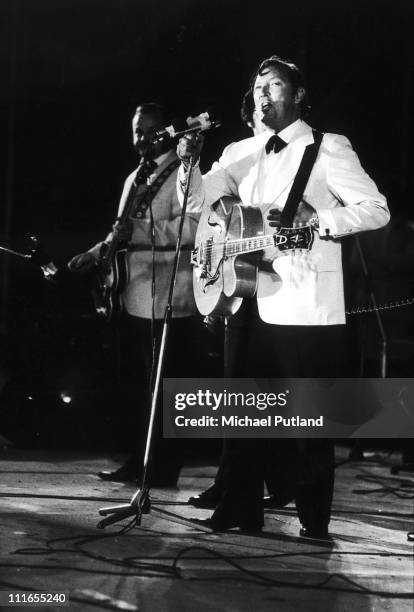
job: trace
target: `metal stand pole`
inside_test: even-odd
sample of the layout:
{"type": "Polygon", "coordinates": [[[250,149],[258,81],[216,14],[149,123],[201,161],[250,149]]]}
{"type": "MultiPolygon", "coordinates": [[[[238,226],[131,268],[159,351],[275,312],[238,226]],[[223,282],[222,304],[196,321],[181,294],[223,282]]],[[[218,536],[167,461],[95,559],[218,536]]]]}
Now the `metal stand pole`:
{"type": "Polygon", "coordinates": [[[359,238],[356,235],[355,241],[358,251],[362,268],[369,290],[369,297],[375,313],[377,323],[381,338],[381,349],[380,368],[381,378],[386,378],[387,372],[387,339],[381,316],[378,307],[376,298],[372,286],[366,262],[360,242],[359,238]]]}
{"type": "MultiPolygon", "coordinates": [[[[386,378],[387,372],[387,339],[381,316],[379,311],[375,294],[373,290],[372,285],[365,258],[359,238],[356,236],[354,237],[358,252],[363,272],[369,291],[369,298],[374,310],[378,327],[380,333],[381,339],[380,373],[382,378],[386,378]]],[[[365,441],[358,438],[355,441],[349,455],[350,459],[357,460],[362,460],[364,456],[363,454],[364,442],[365,441]]],[[[362,376],[363,370],[363,361],[361,358],[361,366],[360,368],[362,376]]]]}
{"type": "Polygon", "coordinates": [[[159,351],[154,388],[152,393],[150,417],[143,466],[143,476],[140,488],[136,491],[129,504],[99,509],[99,514],[106,517],[98,523],[97,527],[102,529],[109,525],[135,515],[137,525],[140,525],[142,514],[150,512],[149,486],[147,482],[147,474],[150,457],[153,432],[163,368],[169,329],[172,313],[172,302],[181,248],[182,236],[192,174],[195,162],[191,156],[187,175],[183,203],[172,272],[170,282],[168,299],[165,311],[161,342],[159,351]]]}

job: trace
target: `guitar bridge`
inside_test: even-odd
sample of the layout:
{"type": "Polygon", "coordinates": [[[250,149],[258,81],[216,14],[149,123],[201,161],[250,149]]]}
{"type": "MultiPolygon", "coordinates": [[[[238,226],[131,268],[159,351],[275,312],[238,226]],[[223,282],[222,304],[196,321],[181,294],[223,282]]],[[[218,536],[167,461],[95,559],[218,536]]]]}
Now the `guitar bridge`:
{"type": "Polygon", "coordinates": [[[195,247],[191,252],[191,257],[190,262],[191,264],[196,266],[200,265],[199,256],[199,247],[195,247]]]}
{"type": "Polygon", "coordinates": [[[191,264],[197,269],[196,274],[197,274],[197,278],[202,279],[207,277],[207,265],[204,261],[202,256],[203,250],[203,246],[201,243],[200,247],[196,247],[196,248],[192,250],[191,257],[191,264]]]}

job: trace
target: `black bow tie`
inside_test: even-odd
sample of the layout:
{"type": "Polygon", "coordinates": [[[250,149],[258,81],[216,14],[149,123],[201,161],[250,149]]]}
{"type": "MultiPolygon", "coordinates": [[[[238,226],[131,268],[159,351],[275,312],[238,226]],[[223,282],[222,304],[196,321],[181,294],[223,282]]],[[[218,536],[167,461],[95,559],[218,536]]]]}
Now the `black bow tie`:
{"type": "Polygon", "coordinates": [[[280,152],[283,148],[287,146],[288,143],[286,142],[277,135],[272,135],[266,143],[265,148],[267,154],[269,154],[272,150],[276,153],[280,152]]]}

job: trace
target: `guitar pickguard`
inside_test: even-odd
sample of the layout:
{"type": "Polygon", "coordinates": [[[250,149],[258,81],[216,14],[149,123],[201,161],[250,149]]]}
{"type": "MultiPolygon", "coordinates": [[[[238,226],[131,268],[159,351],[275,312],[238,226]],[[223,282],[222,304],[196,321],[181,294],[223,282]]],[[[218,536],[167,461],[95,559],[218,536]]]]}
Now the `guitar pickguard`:
{"type": "Polygon", "coordinates": [[[196,247],[193,251],[191,260],[195,268],[195,274],[199,282],[200,290],[204,293],[220,278],[220,269],[223,259],[223,252],[217,252],[215,244],[224,238],[226,234],[226,225],[217,215],[215,211],[207,216],[206,225],[211,229],[213,233],[196,247]]]}
{"type": "Polygon", "coordinates": [[[201,215],[197,231],[194,249],[192,253],[191,261],[193,265],[193,283],[195,299],[199,312],[204,315],[215,313],[223,315],[235,313],[242,301],[240,298],[227,298],[223,291],[223,277],[224,247],[230,219],[234,204],[238,202],[238,199],[226,197],[219,200],[212,205],[204,209],[201,215]]]}

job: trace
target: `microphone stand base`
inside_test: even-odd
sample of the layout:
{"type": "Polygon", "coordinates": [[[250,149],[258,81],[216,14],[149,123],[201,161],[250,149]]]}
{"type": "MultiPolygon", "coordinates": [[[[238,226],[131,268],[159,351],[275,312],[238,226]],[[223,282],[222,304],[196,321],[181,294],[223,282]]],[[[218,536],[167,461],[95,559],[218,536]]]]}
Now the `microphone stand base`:
{"type": "Polygon", "coordinates": [[[107,517],[98,523],[97,528],[103,529],[107,526],[115,523],[129,517],[135,516],[136,518],[137,525],[141,525],[141,520],[142,514],[148,514],[150,511],[151,505],[148,488],[143,488],[138,490],[131,500],[129,504],[120,505],[99,509],[99,515],[107,517]]]}

